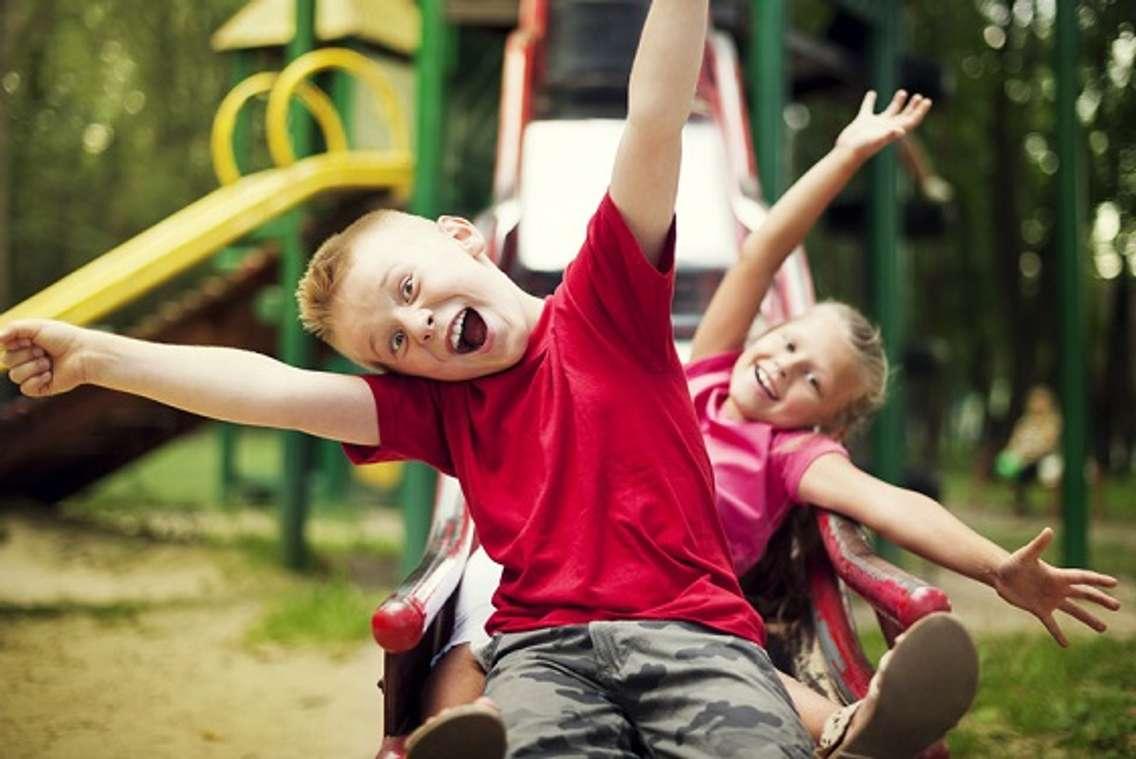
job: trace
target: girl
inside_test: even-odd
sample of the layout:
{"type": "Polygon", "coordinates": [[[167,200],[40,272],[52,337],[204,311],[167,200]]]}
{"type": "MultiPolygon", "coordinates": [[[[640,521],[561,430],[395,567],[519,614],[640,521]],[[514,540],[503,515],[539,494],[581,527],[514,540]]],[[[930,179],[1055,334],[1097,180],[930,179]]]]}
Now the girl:
{"type": "MultiPolygon", "coordinates": [[[[848,516],[915,554],[993,587],[1002,599],[1035,615],[1060,645],[1068,644],[1053,615],[1059,609],[1100,633],[1106,625],[1076,601],[1087,601],[1115,611],[1120,605],[1099,587],[1115,587],[1116,579],[1087,570],[1055,568],[1039,558],[1053,536],[1049,527],[1013,555],[971,530],[936,502],[913,491],[890,485],[855,467],[842,444],[885,401],[888,367],[879,332],[858,311],[841,303],[825,302],[767,331],[746,347],[746,339],[776,271],[866,159],[920,124],[932,101],[900,91],[882,113],[874,114],[875,92],[868,92],[855,119],[841,132],[832,151],[813,167],[774,205],[764,223],[746,239],[738,261],[722,280],[695,335],[686,376],[714,471],[719,514],[739,577],[754,566],[795,503],[808,503],[848,516]]],[[[967,709],[976,683],[976,666],[968,638],[950,615],[934,615],[913,628],[882,663],[869,698],[843,709],[788,677],[782,679],[822,755],[910,756],[941,737],[967,709]],[[938,699],[913,699],[933,687],[938,699]]],[[[424,713],[438,715],[409,738],[411,757],[433,756],[449,735],[464,734],[474,720],[493,721],[492,705],[479,700],[485,676],[464,641],[482,639],[497,571],[480,551],[471,558],[459,598],[454,639],[427,682],[424,713]]]]}

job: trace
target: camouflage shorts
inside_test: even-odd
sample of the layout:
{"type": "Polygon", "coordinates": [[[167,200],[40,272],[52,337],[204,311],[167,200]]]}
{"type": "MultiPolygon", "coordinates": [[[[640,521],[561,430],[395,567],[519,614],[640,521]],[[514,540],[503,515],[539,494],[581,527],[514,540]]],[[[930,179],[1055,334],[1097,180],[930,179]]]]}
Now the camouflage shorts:
{"type": "Polygon", "coordinates": [[[676,757],[811,757],[813,745],[763,649],[752,643],[682,622],[619,621],[594,623],[495,636],[481,655],[490,672],[485,692],[503,709],[508,735],[508,757],[676,757]]]}

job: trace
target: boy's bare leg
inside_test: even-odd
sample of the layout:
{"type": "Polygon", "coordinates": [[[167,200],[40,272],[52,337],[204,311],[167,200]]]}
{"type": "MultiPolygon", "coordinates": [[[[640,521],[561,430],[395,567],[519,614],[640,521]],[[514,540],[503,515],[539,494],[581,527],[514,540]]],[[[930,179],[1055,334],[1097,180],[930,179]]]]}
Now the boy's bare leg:
{"type": "Polygon", "coordinates": [[[454,647],[443,656],[432,669],[426,680],[423,691],[422,712],[424,718],[432,717],[449,708],[473,702],[483,695],[486,676],[471,651],[470,644],[466,643],[454,647]]]}

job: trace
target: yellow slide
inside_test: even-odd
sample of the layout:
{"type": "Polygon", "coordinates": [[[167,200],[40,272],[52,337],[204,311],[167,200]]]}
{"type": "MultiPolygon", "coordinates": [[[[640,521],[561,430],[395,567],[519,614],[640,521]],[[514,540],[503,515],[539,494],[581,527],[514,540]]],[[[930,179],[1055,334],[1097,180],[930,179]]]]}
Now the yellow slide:
{"type": "Polygon", "coordinates": [[[392,151],[328,153],[299,161],[290,166],[263,171],[243,178],[213,192],[0,315],[0,325],[22,317],[52,318],[85,325],[103,316],[198,263],[216,251],[308,199],[325,191],[360,188],[407,187],[412,171],[412,161],[407,151],[392,151]]]}

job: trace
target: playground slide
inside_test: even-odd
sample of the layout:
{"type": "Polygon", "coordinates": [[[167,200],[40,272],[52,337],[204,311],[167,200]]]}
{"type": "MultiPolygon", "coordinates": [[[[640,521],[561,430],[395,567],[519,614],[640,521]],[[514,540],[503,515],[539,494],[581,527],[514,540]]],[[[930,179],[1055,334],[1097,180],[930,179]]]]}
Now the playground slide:
{"type": "Polygon", "coordinates": [[[197,264],[214,252],[311,197],[327,191],[384,187],[405,188],[409,183],[413,166],[408,153],[401,151],[352,151],[325,154],[301,160],[293,165],[252,174],[215,191],[98,258],[0,316],[0,326],[18,318],[35,317],[61,319],[76,324],[88,324],[197,264]]]}
{"type": "MultiPolygon", "coordinates": [[[[354,189],[405,188],[411,177],[411,161],[406,151],[372,152],[327,153],[249,176],[215,191],[0,315],[0,325],[25,317],[55,318],[78,324],[90,324],[200,262],[224,246],[319,193],[354,189]]],[[[0,407],[0,438],[11,443],[0,447],[0,496],[50,502],[65,497],[198,424],[199,418],[149,401],[86,386],[60,397],[35,400],[20,398],[0,407]]],[[[253,318],[252,303],[256,291],[276,280],[275,255],[261,252],[230,276],[213,278],[130,333],[150,340],[218,344],[273,353],[276,344],[275,331],[253,318]]]]}

